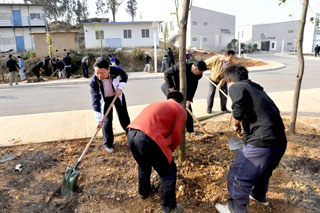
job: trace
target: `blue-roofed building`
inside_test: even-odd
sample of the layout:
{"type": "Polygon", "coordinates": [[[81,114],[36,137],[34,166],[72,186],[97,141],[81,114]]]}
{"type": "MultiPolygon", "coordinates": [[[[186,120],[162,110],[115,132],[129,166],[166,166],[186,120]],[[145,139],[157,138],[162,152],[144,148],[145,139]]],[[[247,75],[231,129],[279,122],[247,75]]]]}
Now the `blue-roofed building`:
{"type": "Polygon", "coordinates": [[[83,23],[85,38],[85,48],[101,48],[101,43],[103,47],[112,47],[116,48],[131,47],[150,47],[154,45],[154,34],[156,37],[156,45],[159,46],[158,31],[159,27],[157,23],[156,26],[153,21],[138,21],[134,22],[97,22],[83,23]]]}
{"type": "Polygon", "coordinates": [[[46,31],[46,27],[45,10],[43,5],[37,4],[0,4],[0,51],[5,52],[11,50],[14,52],[22,52],[26,50],[34,50],[34,44],[32,35],[29,33],[37,33],[46,31]]]}

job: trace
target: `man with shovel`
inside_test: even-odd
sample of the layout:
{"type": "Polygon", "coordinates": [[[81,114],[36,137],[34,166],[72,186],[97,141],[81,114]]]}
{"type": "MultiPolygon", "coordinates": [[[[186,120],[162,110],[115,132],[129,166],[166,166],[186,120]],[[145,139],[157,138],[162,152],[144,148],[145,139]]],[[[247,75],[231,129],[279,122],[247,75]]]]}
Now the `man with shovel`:
{"type": "Polygon", "coordinates": [[[98,123],[97,128],[102,128],[102,131],[104,140],[104,144],[106,151],[110,153],[114,152],[113,144],[114,140],[114,136],[112,126],[113,114],[111,110],[104,122],[102,122],[101,103],[101,97],[104,101],[104,108],[103,115],[106,112],[114,97],[114,95],[118,97],[114,104],[118,115],[121,126],[125,130],[130,123],[130,119],[128,113],[125,97],[123,93],[128,77],[126,73],[123,69],[118,66],[109,66],[107,59],[103,57],[96,58],[94,65],[94,75],[91,79],[90,83],[92,102],[96,120],[98,123]]]}
{"type": "Polygon", "coordinates": [[[237,153],[236,157],[229,170],[227,178],[228,188],[230,196],[226,205],[216,204],[216,209],[221,213],[228,213],[230,212],[243,213],[247,212],[246,206],[249,202],[249,198],[264,205],[268,205],[266,194],[268,190],[268,183],[273,171],[278,165],[285,152],[287,142],[284,125],[277,107],[267,94],[266,94],[261,86],[253,82],[248,79],[248,72],[245,67],[238,65],[234,65],[227,68],[225,72],[225,78],[229,86],[229,93],[232,100],[232,114],[234,119],[233,130],[238,133],[238,136],[244,138],[244,144],[237,153]]]}
{"type": "MultiPolygon", "coordinates": [[[[186,107],[192,112],[191,102],[192,102],[196,91],[198,86],[198,82],[202,77],[203,72],[208,69],[205,63],[206,62],[200,61],[197,63],[188,63],[186,64],[186,68],[187,88],[186,107]]],[[[164,77],[166,82],[163,84],[161,88],[164,94],[167,95],[169,91],[179,90],[180,86],[179,73],[179,62],[171,67],[166,71],[165,70],[164,77]]],[[[190,133],[194,133],[193,119],[191,115],[188,113],[187,117],[186,128],[187,132],[190,133]]]]}
{"type": "MultiPolygon", "coordinates": [[[[213,56],[205,61],[206,65],[207,65],[208,69],[211,69],[210,80],[216,85],[217,85],[219,91],[220,89],[226,94],[228,94],[227,89],[227,84],[224,78],[224,72],[226,67],[231,65],[235,52],[232,50],[228,50],[225,54],[224,56],[213,56]]],[[[210,81],[209,84],[209,90],[207,100],[207,113],[212,113],[212,111],[214,99],[216,88],[210,81]]],[[[226,108],[227,100],[227,99],[222,92],[219,92],[220,96],[220,101],[221,111],[228,113],[230,113],[230,111],[226,108]]]]}
{"type": "Polygon", "coordinates": [[[182,212],[184,207],[176,204],[176,177],[177,169],[172,156],[173,151],[175,150],[180,143],[182,139],[181,135],[184,128],[187,116],[185,109],[182,107],[183,95],[177,91],[173,91],[168,94],[166,101],[161,101],[153,103],[146,107],[128,127],[127,133],[128,143],[133,155],[139,166],[138,171],[139,181],[138,190],[142,199],[146,199],[151,194],[150,174],[151,176],[152,166],[160,176],[162,184],[162,212],[182,212]]]}

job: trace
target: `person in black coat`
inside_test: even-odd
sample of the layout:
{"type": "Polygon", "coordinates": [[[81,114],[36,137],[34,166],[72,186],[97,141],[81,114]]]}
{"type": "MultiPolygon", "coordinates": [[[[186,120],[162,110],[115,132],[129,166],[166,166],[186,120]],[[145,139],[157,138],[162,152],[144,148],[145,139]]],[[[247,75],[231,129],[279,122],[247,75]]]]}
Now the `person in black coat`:
{"type": "Polygon", "coordinates": [[[71,70],[72,58],[70,57],[70,53],[66,53],[68,54],[63,58],[63,60],[65,67],[66,74],[68,79],[72,78],[71,77],[71,70]]]}
{"type": "Polygon", "coordinates": [[[7,66],[9,73],[9,85],[12,86],[13,80],[13,75],[15,76],[15,80],[17,86],[18,84],[18,80],[17,73],[18,69],[20,69],[19,65],[18,65],[16,60],[13,59],[11,53],[9,56],[9,60],[7,62],[7,66]]]}
{"type": "MultiPolygon", "coordinates": [[[[197,89],[198,85],[198,82],[202,77],[203,72],[207,70],[207,67],[205,63],[206,62],[200,61],[196,64],[192,63],[187,63],[186,66],[187,89],[186,103],[186,107],[188,107],[192,112],[191,102],[193,102],[193,98],[197,89]]],[[[166,82],[163,84],[161,88],[164,94],[167,96],[170,91],[178,90],[178,92],[180,87],[179,82],[179,64],[176,64],[170,68],[166,71],[165,70],[164,77],[166,82]]],[[[186,124],[186,126],[187,132],[192,133],[194,132],[193,121],[193,120],[192,116],[188,113],[186,124]]]]}
{"type": "Polygon", "coordinates": [[[172,51],[170,47],[169,46],[167,53],[169,61],[169,67],[172,67],[175,63],[174,56],[172,51]]]}
{"type": "Polygon", "coordinates": [[[216,204],[216,209],[220,212],[228,212],[247,213],[246,207],[250,199],[261,203],[266,206],[268,202],[266,195],[268,188],[269,181],[273,171],[278,165],[285,152],[287,143],[284,124],[281,118],[279,110],[275,104],[265,92],[259,84],[255,83],[248,79],[248,72],[245,67],[238,65],[234,65],[227,68],[224,75],[229,87],[229,94],[232,100],[233,130],[238,133],[239,137],[243,138],[244,144],[238,151],[234,161],[230,167],[228,172],[227,181],[229,194],[229,198],[226,205],[216,204]]]}
{"type": "Polygon", "coordinates": [[[40,71],[43,67],[43,62],[39,62],[38,64],[34,65],[31,71],[36,75],[38,83],[41,79],[40,78],[40,71]]]}

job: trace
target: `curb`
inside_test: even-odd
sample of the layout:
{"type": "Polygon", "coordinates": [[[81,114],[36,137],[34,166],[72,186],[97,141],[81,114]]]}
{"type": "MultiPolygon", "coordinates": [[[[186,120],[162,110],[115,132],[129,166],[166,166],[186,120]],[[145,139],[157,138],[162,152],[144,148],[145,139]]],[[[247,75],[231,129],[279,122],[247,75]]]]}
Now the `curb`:
{"type": "MultiPolygon", "coordinates": [[[[51,86],[77,84],[88,84],[90,81],[90,79],[82,79],[80,80],[72,80],[57,82],[58,81],[53,81],[37,83],[27,83],[14,86],[4,85],[0,85],[0,89],[10,89],[17,88],[36,87],[51,86]]],[[[260,66],[260,69],[257,69],[259,66],[248,68],[248,71],[252,73],[252,72],[256,72],[271,71],[282,69],[286,67],[284,64],[277,62],[270,61],[254,58],[246,57],[246,59],[258,60],[271,64],[276,64],[272,67],[269,68],[265,67],[270,65],[263,66],[260,66]]],[[[163,79],[163,74],[161,75],[159,74],[147,76],[140,76],[130,77],[130,73],[128,73],[130,81],[131,80],[135,80],[156,79],[163,79]]],[[[210,75],[210,71],[206,71],[204,74],[208,77],[210,75]]]]}

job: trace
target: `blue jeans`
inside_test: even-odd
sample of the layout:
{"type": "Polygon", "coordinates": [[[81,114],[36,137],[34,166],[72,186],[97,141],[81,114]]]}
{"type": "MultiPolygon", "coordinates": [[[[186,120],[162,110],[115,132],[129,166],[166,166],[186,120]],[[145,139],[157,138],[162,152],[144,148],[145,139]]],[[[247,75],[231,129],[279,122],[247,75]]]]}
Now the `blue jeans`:
{"type": "Polygon", "coordinates": [[[230,198],[228,199],[228,203],[231,209],[238,213],[246,213],[246,207],[249,202],[249,196],[250,192],[259,200],[265,198],[268,190],[269,180],[272,174],[272,172],[278,165],[281,159],[284,154],[286,149],[286,145],[281,147],[269,148],[263,148],[245,144],[237,153],[236,157],[229,170],[227,178],[228,190],[230,194],[230,198]]]}
{"type": "Polygon", "coordinates": [[[127,132],[127,138],[128,144],[135,159],[139,166],[138,171],[139,182],[138,187],[139,194],[144,195],[149,195],[151,191],[150,178],[152,167],[156,170],[159,175],[161,179],[162,187],[162,200],[161,202],[163,210],[170,210],[176,208],[176,177],[177,169],[173,159],[171,163],[169,163],[166,157],[163,153],[159,147],[154,141],[141,131],[134,129],[129,129],[127,132]]]}

